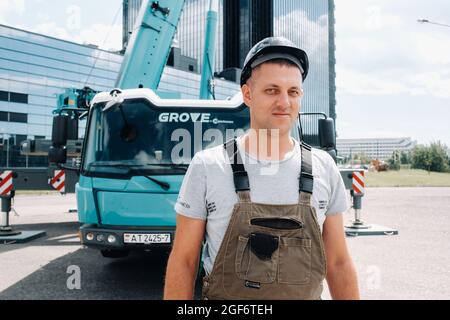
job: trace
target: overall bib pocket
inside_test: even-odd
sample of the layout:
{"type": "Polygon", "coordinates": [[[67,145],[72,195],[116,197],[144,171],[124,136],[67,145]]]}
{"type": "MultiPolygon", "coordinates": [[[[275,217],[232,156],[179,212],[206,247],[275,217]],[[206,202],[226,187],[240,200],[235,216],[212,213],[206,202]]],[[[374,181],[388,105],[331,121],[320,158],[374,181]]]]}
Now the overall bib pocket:
{"type": "Polygon", "coordinates": [[[312,241],[309,239],[293,238],[281,237],[279,252],[279,269],[278,282],[286,284],[306,284],[310,282],[311,268],[311,245],[312,241]]]}
{"type": "Polygon", "coordinates": [[[256,226],[268,228],[272,229],[285,230],[293,230],[302,229],[303,227],[303,223],[299,221],[294,219],[280,218],[254,218],[250,220],[250,224],[256,226]]]}
{"type": "Polygon", "coordinates": [[[268,237],[278,239],[278,237],[268,235],[252,234],[249,237],[239,236],[236,253],[235,266],[235,271],[238,278],[244,280],[260,283],[272,283],[275,281],[278,263],[279,245],[278,241],[270,241],[268,237]],[[266,244],[268,247],[264,249],[262,245],[266,244]]]}

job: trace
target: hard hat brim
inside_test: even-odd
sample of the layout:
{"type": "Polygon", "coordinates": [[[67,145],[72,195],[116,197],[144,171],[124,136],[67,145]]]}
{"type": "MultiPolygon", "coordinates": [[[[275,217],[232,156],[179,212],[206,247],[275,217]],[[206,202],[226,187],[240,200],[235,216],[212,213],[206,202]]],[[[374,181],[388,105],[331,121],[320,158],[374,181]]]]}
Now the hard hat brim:
{"type": "Polygon", "coordinates": [[[251,69],[253,69],[262,64],[269,61],[277,59],[282,59],[290,61],[296,65],[300,70],[303,76],[304,70],[300,61],[294,56],[290,54],[283,53],[277,52],[272,52],[274,53],[270,53],[257,57],[251,64],[251,69]]]}

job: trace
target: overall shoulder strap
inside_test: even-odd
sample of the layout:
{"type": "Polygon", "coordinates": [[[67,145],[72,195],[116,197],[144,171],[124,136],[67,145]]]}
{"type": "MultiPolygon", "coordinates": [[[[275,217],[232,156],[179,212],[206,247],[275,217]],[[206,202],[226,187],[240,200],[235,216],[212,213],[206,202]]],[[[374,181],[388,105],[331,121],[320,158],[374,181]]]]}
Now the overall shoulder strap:
{"type": "Polygon", "coordinates": [[[311,146],[301,141],[301,158],[302,156],[301,165],[301,170],[299,182],[299,189],[300,193],[304,192],[312,195],[313,190],[314,180],[312,172],[312,155],[311,146]]]}
{"type": "Polygon", "coordinates": [[[249,191],[250,189],[248,175],[243,164],[242,158],[238,149],[237,143],[236,139],[233,139],[224,144],[224,147],[228,155],[230,162],[232,168],[235,188],[236,192],[245,191],[249,191]]]}

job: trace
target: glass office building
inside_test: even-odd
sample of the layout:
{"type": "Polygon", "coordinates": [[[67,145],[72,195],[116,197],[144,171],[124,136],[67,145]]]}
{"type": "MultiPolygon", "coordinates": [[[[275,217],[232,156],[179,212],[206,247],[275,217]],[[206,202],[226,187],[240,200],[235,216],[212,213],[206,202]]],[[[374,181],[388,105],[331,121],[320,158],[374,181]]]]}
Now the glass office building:
{"type": "Polygon", "coordinates": [[[97,49],[9,27],[0,24],[0,142],[2,146],[1,150],[0,166],[10,166],[21,167],[41,165],[46,165],[46,159],[42,157],[36,158],[19,156],[19,145],[23,140],[32,139],[51,138],[52,112],[57,104],[57,94],[63,93],[65,88],[81,88],[88,86],[96,90],[107,90],[113,87],[122,58],[120,55],[97,49]]]}
{"type": "Polygon", "coordinates": [[[123,37],[123,47],[126,47],[131,34],[133,31],[134,25],[138,15],[143,0],[123,0],[123,37]]]}
{"type": "MultiPolygon", "coordinates": [[[[198,63],[198,69],[201,74],[202,69],[203,53],[204,48],[207,13],[209,9],[210,0],[186,0],[180,20],[175,38],[179,43],[181,51],[181,54],[196,59],[198,63]]],[[[223,36],[223,32],[218,32],[216,38],[215,71],[222,71],[223,61],[223,36]]],[[[218,30],[223,30],[223,15],[219,13],[223,11],[222,0],[219,0],[219,10],[217,26],[218,30]]]]}
{"type": "MultiPolygon", "coordinates": [[[[56,107],[58,94],[63,93],[66,88],[82,88],[86,86],[98,91],[108,91],[113,88],[118,74],[123,57],[121,54],[101,50],[95,47],[82,45],[6,26],[0,24],[0,167],[18,167],[47,166],[47,157],[30,157],[20,156],[19,147],[20,143],[27,139],[50,139],[52,127],[52,112],[56,107]]],[[[182,98],[198,99],[200,83],[200,74],[191,73],[166,67],[162,76],[159,89],[165,91],[179,92],[182,98]]],[[[217,81],[216,93],[217,99],[225,99],[235,94],[239,88],[237,84],[225,81],[217,81]]],[[[84,133],[84,122],[81,122],[79,132],[80,138],[84,133]]]]}
{"type": "Polygon", "coordinates": [[[273,23],[274,19],[273,8],[273,0],[223,0],[224,8],[223,12],[225,28],[223,30],[225,40],[223,49],[225,58],[223,68],[241,68],[250,49],[261,40],[267,37],[273,36],[273,23]]]}
{"type": "MultiPolygon", "coordinates": [[[[308,77],[304,85],[305,95],[302,101],[302,112],[323,113],[336,120],[335,77],[334,11],[334,0],[328,0],[223,0],[225,22],[223,31],[225,39],[225,61],[224,68],[236,68],[241,67],[250,48],[265,37],[274,36],[281,36],[291,40],[307,52],[310,62],[310,67],[308,77]]],[[[302,127],[305,141],[318,146],[318,116],[303,116],[302,121],[302,127]]]]}
{"type": "MultiPolygon", "coordinates": [[[[318,0],[310,1],[304,0],[300,1],[296,0],[273,0],[274,24],[274,35],[286,37],[298,45],[307,52],[310,62],[310,66],[309,73],[304,85],[305,95],[303,99],[303,110],[306,112],[322,112],[336,120],[335,77],[334,7],[334,1],[330,0],[318,0]]],[[[305,140],[315,141],[314,145],[319,143],[314,137],[318,131],[317,117],[312,116],[302,118],[303,129],[305,136],[305,140]]]]}
{"type": "MultiPolygon", "coordinates": [[[[240,68],[249,49],[259,41],[268,36],[283,36],[293,41],[307,52],[310,60],[310,68],[308,78],[304,85],[305,89],[305,95],[302,106],[303,112],[319,112],[324,113],[336,120],[335,76],[334,7],[334,0],[220,0],[219,17],[219,29],[216,56],[216,71],[220,73],[224,70],[240,68]]],[[[186,0],[185,8],[181,17],[176,37],[179,41],[182,54],[194,58],[198,62],[202,62],[206,19],[206,15],[209,8],[209,0],[186,0]]],[[[318,116],[304,116],[302,120],[303,132],[306,141],[313,144],[318,144],[317,138],[318,128],[318,116]]],[[[129,12],[130,20],[136,13],[129,12]]]]}
{"type": "MultiPolygon", "coordinates": [[[[204,47],[207,13],[209,9],[210,0],[186,0],[175,37],[179,44],[182,55],[197,59],[197,65],[195,69],[201,73],[202,69],[201,65],[204,47]]],[[[135,22],[142,4],[142,0],[123,0],[123,44],[125,48],[133,30],[135,22]]],[[[216,39],[216,49],[215,66],[216,70],[221,71],[223,64],[223,50],[219,49],[223,47],[223,32],[218,32],[216,39]]],[[[219,14],[217,26],[218,30],[223,30],[223,15],[219,14]]],[[[223,1],[219,0],[219,13],[223,11],[223,1]]]]}

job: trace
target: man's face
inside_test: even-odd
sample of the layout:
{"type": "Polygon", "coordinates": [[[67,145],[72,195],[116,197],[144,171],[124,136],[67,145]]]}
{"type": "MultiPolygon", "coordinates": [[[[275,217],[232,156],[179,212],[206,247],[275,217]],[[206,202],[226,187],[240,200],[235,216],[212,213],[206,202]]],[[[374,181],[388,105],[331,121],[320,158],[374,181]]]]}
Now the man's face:
{"type": "Polygon", "coordinates": [[[300,108],[300,100],[303,95],[302,84],[302,75],[298,67],[287,65],[283,65],[267,62],[252,71],[252,75],[246,85],[242,86],[242,92],[245,104],[250,108],[251,120],[251,127],[254,129],[278,129],[280,135],[289,133],[291,128],[297,119],[300,108]]]}

